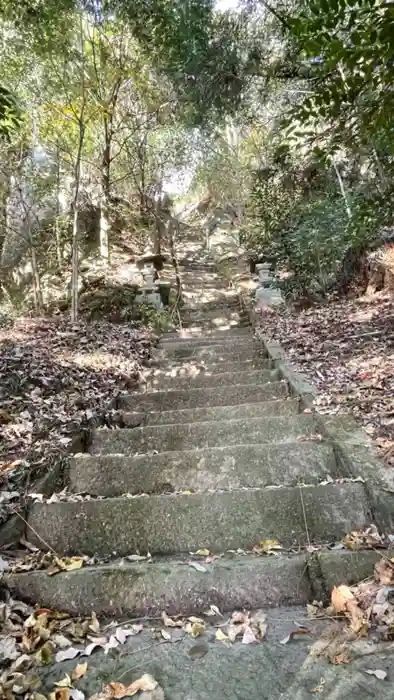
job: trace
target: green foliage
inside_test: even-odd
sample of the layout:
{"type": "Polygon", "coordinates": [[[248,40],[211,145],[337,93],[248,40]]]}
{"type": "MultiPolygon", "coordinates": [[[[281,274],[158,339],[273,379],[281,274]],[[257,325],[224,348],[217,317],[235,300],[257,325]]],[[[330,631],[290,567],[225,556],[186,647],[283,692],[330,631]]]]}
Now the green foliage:
{"type": "Polygon", "coordinates": [[[136,304],[133,309],[133,320],[141,322],[145,326],[153,330],[156,334],[160,335],[168,331],[171,325],[171,317],[167,310],[160,310],[150,304],[136,304]]]}
{"type": "Polygon", "coordinates": [[[0,84],[0,139],[10,140],[12,136],[21,126],[23,119],[22,111],[21,107],[18,103],[16,96],[4,86],[0,84]]]}
{"type": "MultiPolygon", "coordinates": [[[[343,142],[344,137],[362,142],[371,137],[375,138],[378,130],[391,130],[394,97],[392,87],[394,76],[394,34],[393,30],[394,10],[390,3],[371,2],[371,0],[303,0],[288,20],[292,37],[298,46],[304,62],[311,65],[311,77],[308,95],[297,107],[289,118],[312,124],[323,120],[330,124],[336,145],[343,142]]],[[[391,134],[388,141],[393,145],[391,134]]]]}

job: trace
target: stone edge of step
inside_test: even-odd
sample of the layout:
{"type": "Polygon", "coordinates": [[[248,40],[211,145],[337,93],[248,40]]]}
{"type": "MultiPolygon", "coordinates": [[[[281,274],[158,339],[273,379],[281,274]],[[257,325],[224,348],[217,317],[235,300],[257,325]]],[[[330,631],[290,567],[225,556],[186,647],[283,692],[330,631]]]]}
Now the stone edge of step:
{"type": "Polygon", "coordinates": [[[187,561],[168,558],[136,563],[96,565],[71,572],[61,572],[55,577],[48,577],[46,571],[35,571],[26,573],[6,574],[3,579],[13,596],[31,602],[39,600],[42,606],[79,615],[90,615],[93,611],[99,615],[136,617],[161,614],[164,609],[170,615],[201,614],[213,604],[217,605],[223,614],[235,610],[302,604],[315,600],[327,602],[334,585],[352,585],[373,575],[373,568],[382,553],[369,550],[355,551],[322,551],[311,554],[280,555],[276,557],[266,558],[250,555],[225,556],[204,567],[206,571],[197,571],[187,561]]]}
{"type": "Polygon", "coordinates": [[[312,485],[317,485],[324,480],[331,479],[347,478],[347,474],[338,469],[333,448],[329,443],[319,443],[297,442],[291,444],[291,454],[289,458],[289,442],[283,443],[243,444],[234,446],[203,448],[199,450],[192,449],[174,452],[167,451],[152,455],[146,454],[128,457],[122,454],[92,455],[88,453],[76,455],[70,460],[69,475],[69,484],[70,492],[75,494],[88,493],[92,496],[113,497],[120,496],[126,492],[134,495],[175,493],[190,489],[194,492],[210,492],[214,488],[205,475],[198,489],[194,477],[195,472],[201,469],[200,473],[204,476],[205,466],[214,460],[216,465],[212,475],[219,475],[223,483],[227,478],[227,491],[242,488],[267,488],[273,485],[269,477],[264,479],[262,468],[266,459],[271,464],[274,458],[280,459],[282,470],[276,482],[276,486],[296,486],[302,478],[309,474],[308,482],[312,485]],[[230,476],[228,470],[222,477],[221,468],[231,462],[231,486],[228,480],[230,476]],[[248,473],[243,479],[239,476],[242,464],[248,464],[248,473]],[[182,472],[178,480],[173,478],[172,471],[175,467],[182,472]],[[302,461],[308,464],[304,474],[296,465],[302,461]],[[188,480],[189,473],[193,486],[188,480]],[[184,469],[178,467],[185,464],[184,469]],[[288,458],[290,464],[286,467],[288,458]],[[314,471],[311,475],[312,464],[314,471]]]}
{"type": "MultiPolygon", "coordinates": [[[[208,431],[209,427],[214,427],[216,423],[220,426],[225,425],[235,428],[242,428],[246,422],[255,426],[267,424],[267,421],[271,421],[273,425],[283,425],[287,428],[291,424],[299,425],[300,430],[309,427],[313,429],[315,434],[316,422],[315,415],[307,413],[295,413],[291,415],[268,415],[256,416],[252,418],[231,418],[215,420],[207,419],[204,421],[192,421],[164,424],[155,424],[144,426],[117,428],[113,429],[105,427],[93,429],[92,442],[98,438],[106,439],[110,437],[122,436],[131,438],[138,434],[143,434],[142,431],[146,434],[151,433],[152,437],[157,434],[159,436],[165,433],[180,430],[185,430],[192,434],[194,426],[202,430],[206,429],[208,431]]],[[[304,438],[304,435],[300,433],[300,437],[304,438]]]]}
{"type": "Polygon", "coordinates": [[[242,410],[249,411],[253,413],[258,410],[262,411],[261,415],[265,417],[271,414],[272,416],[281,415],[297,415],[299,412],[299,402],[297,398],[285,397],[281,399],[274,399],[263,402],[248,403],[246,402],[236,405],[191,408],[187,409],[178,409],[162,411],[128,411],[124,410],[122,413],[123,427],[128,428],[140,427],[146,425],[172,425],[180,422],[185,423],[204,422],[212,418],[204,418],[204,412],[211,413],[211,415],[219,414],[226,411],[229,414],[242,410]],[[281,413],[278,409],[284,404],[290,407],[289,412],[281,413]],[[178,420],[170,420],[176,416],[178,420]]]}
{"type": "Polygon", "coordinates": [[[276,368],[253,368],[235,372],[231,371],[220,372],[211,374],[208,372],[201,373],[195,376],[185,376],[168,377],[163,376],[156,378],[151,378],[147,377],[141,384],[141,394],[157,391],[176,391],[177,389],[189,384],[191,388],[199,382],[204,386],[205,382],[212,387],[219,385],[223,386],[230,385],[234,385],[234,378],[237,384],[246,384],[251,383],[255,380],[256,384],[261,383],[271,382],[279,380],[279,375],[276,368]],[[250,378],[250,382],[244,380],[250,378]]]}
{"type": "Polygon", "coordinates": [[[120,556],[126,556],[140,547],[148,547],[152,553],[165,555],[192,551],[202,546],[218,552],[230,549],[251,549],[261,536],[277,537],[285,547],[302,545],[310,540],[319,543],[341,539],[347,532],[365,527],[372,518],[363,484],[349,480],[339,482],[287,487],[246,488],[205,492],[113,497],[97,499],[59,501],[54,503],[34,502],[27,517],[31,542],[42,549],[43,537],[52,549],[64,555],[83,550],[88,555],[98,554],[105,556],[116,550],[120,556]],[[223,513],[219,536],[216,524],[223,513]],[[160,526],[164,522],[169,524],[166,528],[160,526]],[[260,515],[256,519],[256,507],[260,515]],[[278,511],[279,501],[283,507],[278,511]],[[231,522],[234,527],[226,529],[231,522]]]}
{"type": "Polygon", "coordinates": [[[394,475],[387,469],[379,456],[371,438],[362,428],[352,416],[338,414],[333,417],[317,413],[315,407],[315,402],[319,395],[318,391],[303,374],[293,369],[283,347],[276,341],[264,336],[259,327],[261,318],[256,312],[251,298],[239,290],[238,292],[241,306],[246,310],[254,329],[259,328],[255,338],[262,351],[275,365],[282,380],[288,384],[290,396],[299,398],[301,408],[314,413],[319,431],[324,438],[331,441],[337,453],[338,460],[348,471],[354,479],[359,478],[365,482],[370,507],[376,524],[382,532],[394,531],[394,475]],[[346,425],[346,439],[341,432],[344,421],[346,425]]]}
{"type": "MultiPolygon", "coordinates": [[[[172,391],[186,395],[202,396],[213,392],[217,393],[218,391],[225,393],[230,389],[243,389],[250,391],[251,388],[263,390],[267,387],[278,391],[280,398],[287,396],[287,390],[288,386],[286,381],[278,379],[272,382],[265,382],[261,384],[252,385],[248,384],[242,384],[226,385],[219,387],[195,387],[188,389],[181,389],[172,391]]],[[[119,399],[117,408],[124,409],[134,402],[138,405],[138,400],[143,402],[148,397],[158,397],[158,395],[164,396],[169,394],[169,390],[165,389],[161,391],[151,392],[130,392],[126,394],[122,394],[119,399]]]]}

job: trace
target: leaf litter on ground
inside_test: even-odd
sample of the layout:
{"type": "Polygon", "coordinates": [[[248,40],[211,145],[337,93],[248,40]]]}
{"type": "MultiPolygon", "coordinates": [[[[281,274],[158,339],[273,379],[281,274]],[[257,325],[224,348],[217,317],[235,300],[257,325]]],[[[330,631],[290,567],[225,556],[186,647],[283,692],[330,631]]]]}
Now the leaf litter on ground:
{"type": "Polygon", "coordinates": [[[394,466],[394,299],[388,292],[379,293],[353,298],[334,299],[325,304],[299,311],[291,307],[279,310],[273,309],[263,315],[260,322],[262,335],[281,344],[295,370],[302,372],[320,392],[314,403],[314,408],[318,413],[329,414],[348,413],[361,423],[374,442],[387,465],[394,466]]]}
{"type": "Polygon", "coordinates": [[[75,437],[93,426],[117,426],[120,419],[119,413],[112,407],[117,396],[132,389],[138,380],[143,366],[148,362],[154,336],[131,325],[102,321],[87,323],[82,319],[76,324],[61,316],[56,318],[20,319],[13,325],[12,338],[8,330],[0,331],[0,398],[1,402],[0,487],[0,524],[20,508],[28,483],[45,474],[55,465],[67,460],[68,450],[75,437]]]}
{"type": "Polygon", "coordinates": [[[135,623],[124,623],[108,629],[114,631],[110,636],[102,631],[100,623],[93,612],[89,618],[72,618],[67,614],[44,608],[34,608],[20,601],[14,601],[10,596],[7,601],[0,604],[0,653],[2,657],[2,670],[0,676],[0,696],[10,700],[19,695],[35,691],[40,687],[39,668],[46,665],[82,657],[71,672],[71,676],[67,675],[58,681],[57,687],[68,689],[68,693],[56,694],[56,700],[60,697],[82,700],[78,692],[72,684],[82,678],[88,672],[88,662],[82,659],[98,649],[108,652],[111,648],[116,648],[124,644],[130,636],[134,636],[142,632],[143,626],[135,623]]]}

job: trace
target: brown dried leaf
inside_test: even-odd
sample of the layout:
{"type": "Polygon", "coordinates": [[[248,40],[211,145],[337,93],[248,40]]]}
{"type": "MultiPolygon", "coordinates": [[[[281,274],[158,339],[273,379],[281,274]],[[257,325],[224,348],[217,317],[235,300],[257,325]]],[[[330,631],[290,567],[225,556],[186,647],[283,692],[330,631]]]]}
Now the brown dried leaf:
{"type": "Polygon", "coordinates": [[[248,625],[249,621],[249,613],[245,613],[238,611],[234,611],[231,618],[233,623],[240,624],[247,623],[248,625]]]}
{"type": "Polygon", "coordinates": [[[394,585],[394,563],[382,558],[375,564],[374,571],[375,579],[380,585],[387,586],[394,585]]]}
{"type": "Polygon", "coordinates": [[[331,598],[331,603],[336,613],[345,613],[348,609],[348,600],[354,600],[354,596],[349,587],[345,585],[342,585],[338,587],[334,586],[332,591],[331,598]]]}
{"type": "Polygon", "coordinates": [[[175,620],[167,615],[165,611],[162,612],[162,616],[163,624],[167,627],[174,627],[172,628],[179,627],[184,627],[184,623],[181,619],[175,620]]]}
{"type": "Polygon", "coordinates": [[[77,665],[72,672],[71,677],[72,680],[74,681],[78,680],[83,677],[86,673],[88,668],[88,666],[87,662],[85,662],[77,665]]]}
{"type": "Polygon", "coordinates": [[[139,692],[145,692],[154,690],[158,685],[157,681],[149,674],[145,674],[130,685],[126,686],[119,682],[111,682],[104,688],[106,692],[108,687],[113,695],[109,695],[110,698],[114,698],[116,700],[122,700],[122,698],[132,696],[139,692]]]}

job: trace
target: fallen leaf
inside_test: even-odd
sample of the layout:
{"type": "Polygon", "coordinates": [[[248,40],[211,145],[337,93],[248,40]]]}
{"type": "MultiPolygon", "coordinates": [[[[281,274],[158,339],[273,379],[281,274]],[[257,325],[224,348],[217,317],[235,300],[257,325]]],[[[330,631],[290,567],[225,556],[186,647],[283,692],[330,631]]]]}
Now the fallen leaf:
{"type": "Polygon", "coordinates": [[[17,659],[20,654],[17,648],[16,644],[16,640],[12,637],[6,637],[0,640],[0,657],[5,660],[9,660],[12,661],[17,659]]]}
{"type": "Polygon", "coordinates": [[[239,636],[243,634],[245,629],[245,625],[243,624],[229,624],[226,629],[228,637],[231,642],[234,642],[237,636],[239,636]]]}
{"type": "Polygon", "coordinates": [[[262,640],[264,639],[267,631],[266,614],[261,611],[258,611],[252,614],[251,620],[251,624],[253,629],[257,631],[259,635],[262,640]]]}
{"type": "Polygon", "coordinates": [[[368,622],[365,617],[363,612],[360,608],[356,599],[349,587],[345,585],[337,587],[334,586],[331,597],[331,603],[336,613],[345,613],[350,619],[350,626],[353,632],[359,635],[363,635],[367,633],[369,626],[368,622]]]}
{"type": "Polygon", "coordinates": [[[167,627],[183,627],[183,621],[179,619],[175,620],[167,615],[165,611],[162,612],[162,616],[163,624],[167,627]]]}
{"type": "Polygon", "coordinates": [[[204,614],[204,615],[209,616],[213,616],[217,615],[218,616],[223,617],[219,609],[216,605],[210,605],[210,606],[209,610],[205,611],[204,614]]]}
{"type": "Polygon", "coordinates": [[[347,605],[349,600],[354,601],[354,596],[349,587],[345,585],[342,585],[338,587],[334,586],[332,591],[331,598],[331,603],[336,613],[345,613],[348,609],[347,605]]]}
{"type": "Polygon", "coordinates": [[[87,645],[83,652],[82,653],[83,656],[90,656],[96,648],[103,648],[104,646],[103,644],[95,642],[90,643],[92,644],[87,645]]]}
{"type": "Polygon", "coordinates": [[[59,688],[68,688],[72,686],[72,684],[70,676],[67,673],[64,678],[59,681],[55,682],[55,684],[54,685],[59,688]]]}
{"type": "Polygon", "coordinates": [[[217,641],[229,641],[229,637],[219,628],[216,632],[216,633],[215,637],[217,641]]]}
{"type": "Polygon", "coordinates": [[[91,617],[91,622],[89,626],[89,630],[90,630],[95,634],[99,634],[100,630],[100,625],[96,615],[93,611],[91,617]]]}
{"type": "Polygon", "coordinates": [[[164,629],[162,629],[161,632],[161,636],[167,641],[171,641],[172,639],[171,634],[168,630],[164,629]]]}
{"type": "Polygon", "coordinates": [[[71,646],[71,641],[63,635],[61,634],[56,634],[51,637],[51,639],[57,647],[64,649],[70,646],[71,646]]]}
{"type": "Polygon", "coordinates": [[[283,548],[280,544],[276,539],[264,539],[259,542],[259,547],[263,552],[268,553],[271,551],[276,550],[282,550],[283,548]]]}
{"type": "MultiPolygon", "coordinates": [[[[79,654],[83,653],[83,650],[75,648],[76,647],[71,647],[64,649],[60,650],[56,653],[55,658],[56,663],[59,663],[66,660],[70,660],[76,658],[79,654]]],[[[86,654],[86,649],[85,652],[86,654]]]]}
{"type": "Polygon", "coordinates": [[[129,697],[134,695],[138,692],[153,691],[158,685],[157,681],[149,674],[145,674],[128,686],[126,686],[119,682],[112,682],[107,685],[105,689],[109,687],[112,693],[111,697],[117,700],[121,700],[125,697],[129,697]]]}
{"type": "Polygon", "coordinates": [[[387,678],[387,672],[386,672],[383,670],[378,669],[374,670],[368,669],[364,671],[369,675],[372,675],[379,679],[379,680],[383,680],[387,678]]]}
{"type": "Polygon", "coordinates": [[[45,665],[52,663],[53,657],[53,645],[49,642],[47,642],[36,652],[35,657],[36,661],[40,664],[45,665]]]}
{"type": "Polygon", "coordinates": [[[70,691],[70,698],[73,700],[85,700],[85,694],[80,690],[75,688],[71,688],[70,691]]]}
{"type": "Polygon", "coordinates": [[[62,687],[57,687],[53,694],[54,700],[69,700],[70,696],[70,688],[62,687]]]}
{"type": "Polygon", "coordinates": [[[193,623],[188,622],[185,627],[185,631],[193,637],[197,637],[200,636],[204,632],[205,628],[204,624],[198,623],[197,622],[193,623]]]}
{"type": "Polygon", "coordinates": [[[308,630],[303,628],[300,628],[289,633],[285,638],[280,641],[280,644],[285,645],[295,638],[299,636],[309,635],[310,634],[308,630]]]}
{"type": "Polygon", "coordinates": [[[193,616],[191,616],[186,619],[190,622],[200,624],[204,626],[205,624],[204,620],[200,618],[193,616]]]}
{"type": "Polygon", "coordinates": [[[375,565],[374,569],[375,579],[380,585],[387,586],[394,584],[394,563],[392,563],[383,558],[382,557],[375,565]]]}
{"type": "Polygon", "coordinates": [[[233,611],[231,618],[234,623],[240,623],[240,624],[249,622],[249,615],[250,614],[237,611],[233,611]]]}
{"type": "Polygon", "coordinates": [[[88,666],[87,662],[79,664],[78,664],[72,672],[71,677],[73,681],[77,680],[81,678],[86,674],[88,667],[88,666]]]}
{"type": "Polygon", "coordinates": [[[193,561],[189,561],[188,564],[195,569],[200,572],[207,572],[207,569],[203,565],[198,562],[193,561]]]}
{"type": "Polygon", "coordinates": [[[119,642],[114,635],[111,635],[109,640],[105,646],[104,647],[104,654],[107,655],[111,649],[115,649],[115,648],[119,647],[119,642]]]}
{"type": "Polygon", "coordinates": [[[257,642],[256,636],[255,635],[253,631],[250,627],[246,627],[242,639],[242,644],[251,644],[257,642]]]}
{"type": "Polygon", "coordinates": [[[198,549],[195,554],[201,556],[206,557],[210,555],[210,550],[209,550],[205,548],[201,548],[203,549],[198,549]]]}

